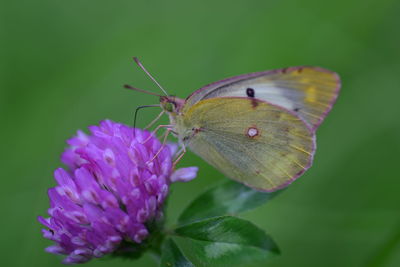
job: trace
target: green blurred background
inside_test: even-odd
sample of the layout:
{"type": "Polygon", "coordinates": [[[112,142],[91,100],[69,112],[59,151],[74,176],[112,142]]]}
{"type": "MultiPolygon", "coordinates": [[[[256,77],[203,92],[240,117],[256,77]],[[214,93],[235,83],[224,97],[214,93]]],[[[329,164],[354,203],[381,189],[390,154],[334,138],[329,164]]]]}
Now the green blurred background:
{"type": "MultiPolygon", "coordinates": [[[[48,205],[46,190],[55,184],[51,172],[60,165],[59,156],[65,147],[64,141],[79,130],[106,118],[132,125],[134,108],[139,105],[158,103],[158,98],[122,89],[124,83],[154,91],[158,90],[133,63],[131,57],[137,55],[171,94],[184,97],[207,83],[238,74],[297,65],[315,65],[332,69],[341,75],[343,82],[341,94],[331,113],[318,131],[318,148],[313,168],[278,197],[262,207],[242,215],[270,233],[282,249],[282,255],[258,266],[400,266],[400,178],[399,174],[400,130],[400,2],[395,0],[333,1],[295,0],[199,1],[168,0],[112,1],[97,0],[73,1],[46,0],[42,1],[1,1],[0,13],[1,137],[1,249],[2,266],[61,266],[60,257],[43,252],[50,243],[42,238],[36,216],[45,215],[48,205]]],[[[190,183],[173,185],[167,216],[172,222],[193,197],[224,177],[190,152],[184,159],[181,166],[201,166],[198,178],[190,183]]],[[[156,266],[151,257],[145,256],[137,262],[93,260],[85,266],[156,266]]],[[[138,124],[142,127],[158,113],[154,109],[140,112],[138,124]]]]}

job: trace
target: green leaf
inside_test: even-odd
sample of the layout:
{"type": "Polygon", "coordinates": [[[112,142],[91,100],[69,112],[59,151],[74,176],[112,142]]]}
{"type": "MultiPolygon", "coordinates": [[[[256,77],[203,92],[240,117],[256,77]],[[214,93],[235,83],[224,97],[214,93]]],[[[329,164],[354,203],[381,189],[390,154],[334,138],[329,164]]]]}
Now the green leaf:
{"type": "Polygon", "coordinates": [[[270,237],[265,234],[265,232],[250,222],[245,220],[230,216],[222,216],[220,217],[216,217],[189,224],[175,229],[174,232],[178,235],[187,237],[198,240],[220,242],[238,244],[249,246],[257,247],[264,250],[269,250],[278,251],[276,246],[270,237]]]}
{"type": "Polygon", "coordinates": [[[163,267],[192,267],[194,266],[183,254],[179,248],[174,241],[170,238],[169,238],[164,241],[162,249],[161,263],[160,266],[163,267]]]}
{"type": "Polygon", "coordinates": [[[202,194],[193,201],[191,203],[182,213],[178,220],[179,224],[184,224],[198,220],[213,217],[230,214],[229,215],[237,214],[254,208],[265,203],[280,193],[281,191],[271,193],[259,192],[239,183],[232,181],[228,181],[207,191],[202,194]]]}
{"type": "Polygon", "coordinates": [[[185,243],[185,250],[190,258],[196,265],[211,266],[225,265],[225,266],[247,263],[257,260],[265,259],[272,255],[279,254],[279,249],[271,238],[262,230],[250,222],[239,218],[228,216],[222,216],[208,219],[183,226],[176,229],[173,233],[188,240],[181,241],[185,243]]]}

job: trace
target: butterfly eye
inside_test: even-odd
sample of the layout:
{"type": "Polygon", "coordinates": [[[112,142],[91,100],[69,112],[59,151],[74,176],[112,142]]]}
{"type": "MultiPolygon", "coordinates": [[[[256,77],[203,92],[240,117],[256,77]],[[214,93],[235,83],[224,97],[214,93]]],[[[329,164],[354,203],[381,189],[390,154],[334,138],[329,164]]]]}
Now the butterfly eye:
{"type": "Polygon", "coordinates": [[[169,112],[173,112],[175,108],[175,106],[173,102],[166,102],[164,106],[166,111],[169,112]]]}

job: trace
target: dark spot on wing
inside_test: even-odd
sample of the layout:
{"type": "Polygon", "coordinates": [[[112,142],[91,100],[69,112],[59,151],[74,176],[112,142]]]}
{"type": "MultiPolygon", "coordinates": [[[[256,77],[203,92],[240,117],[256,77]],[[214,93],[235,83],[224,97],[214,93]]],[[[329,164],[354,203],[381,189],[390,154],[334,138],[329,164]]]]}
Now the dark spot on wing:
{"type": "Polygon", "coordinates": [[[255,92],[253,88],[247,88],[246,91],[247,96],[250,97],[254,98],[255,96],[255,92]]]}
{"type": "Polygon", "coordinates": [[[297,112],[301,109],[299,108],[294,108],[293,110],[296,112],[297,112]]]}
{"type": "Polygon", "coordinates": [[[303,71],[303,68],[301,67],[297,69],[297,72],[300,73],[303,71]]]}
{"type": "Polygon", "coordinates": [[[289,68],[284,68],[280,71],[285,74],[286,74],[288,69],[289,68]]]}

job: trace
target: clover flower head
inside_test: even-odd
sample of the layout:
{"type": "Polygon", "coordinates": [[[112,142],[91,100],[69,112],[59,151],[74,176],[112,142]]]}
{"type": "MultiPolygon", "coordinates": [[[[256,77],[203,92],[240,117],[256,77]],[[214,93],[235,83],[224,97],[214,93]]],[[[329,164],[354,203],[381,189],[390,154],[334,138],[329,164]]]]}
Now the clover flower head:
{"type": "Polygon", "coordinates": [[[45,250],[51,253],[67,255],[62,263],[66,264],[83,263],[95,257],[99,257],[117,251],[123,242],[139,244],[150,235],[147,224],[162,219],[163,211],[163,204],[168,194],[170,183],[177,181],[187,181],[193,179],[197,172],[197,167],[182,168],[174,172],[172,160],[177,146],[171,145],[162,145],[157,138],[146,131],[131,128],[125,125],[106,120],[101,122],[99,126],[89,126],[91,136],[79,131],[77,135],[66,142],[71,146],[62,154],[61,160],[68,166],[68,170],[60,168],[55,171],[54,175],[58,185],[48,190],[48,194],[50,201],[49,218],[38,217],[39,222],[47,228],[42,230],[44,237],[56,243],[45,250]]]}

